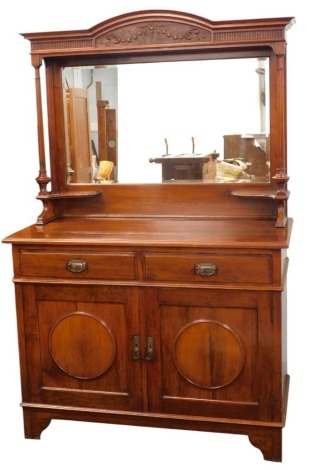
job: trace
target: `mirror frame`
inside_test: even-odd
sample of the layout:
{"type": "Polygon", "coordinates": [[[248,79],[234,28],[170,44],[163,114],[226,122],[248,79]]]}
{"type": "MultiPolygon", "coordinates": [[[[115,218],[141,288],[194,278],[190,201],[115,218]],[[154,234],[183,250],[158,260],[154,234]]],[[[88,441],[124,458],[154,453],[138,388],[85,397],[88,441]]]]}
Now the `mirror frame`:
{"type": "Polygon", "coordinates": [[[31,43],[31,58],[35,73],[38,122],[39,174],[37,181],[40,188],[38,199],[42,200],[44,208],[36,223],[43,224],[59,216],[89,213],[89,198],[93,198],[92,206],[94,214],[123,216],[134,215],[206,217],[253,217],[276,218],[280,225],[285,224],[286,208],[284,201],[289,197],[286,189],[287,175],[286,80],[286,31],[295,23],[292,17],[249,20],[213,21],[191,14],[167,10],[148,10],[124,14],[102,22],[88,29],[61,32],[27,33],[21,35],[31,43]],[[65,138],[61,72],[63,66],[84,65],[106,63],[149,62],[228,58],[257,57],[270,57],[270,139],[271,181],[267,183],[243,183],[236,189],[235,183],[206,185],[199,182],[168,185],[160,183],[154,184],[124,184],[108,185],[99,189],[92,184],[66,184],[65,138]],[[44,62],[45,68],[51,177],[47,173],[45,151],[42,99],[40,77],[40,68],[44,62]],[[204,201],[207,197],[213,204],[207,206],[204,201]],[[177,207],[172,202],[177,200],[182,203],[177,207]],[[50,182],[52,188],[50,192],[47,187],[50,182]]]}

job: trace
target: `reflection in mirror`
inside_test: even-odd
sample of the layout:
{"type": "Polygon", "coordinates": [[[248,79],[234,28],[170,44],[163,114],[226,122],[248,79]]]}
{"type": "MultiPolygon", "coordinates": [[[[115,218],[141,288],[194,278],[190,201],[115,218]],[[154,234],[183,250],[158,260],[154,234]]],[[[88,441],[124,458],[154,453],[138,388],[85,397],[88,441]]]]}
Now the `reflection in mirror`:
{"type": "Polygon", "coordinates": [[[64,107],[66,138],[67,183],[93,183],[97,184],[120,183],[200,182],[205,183],[246,182],[269,182],[269,58],[244,58],[240,59],[210,60],[111,65],[87,67],[67,67],[63,69],[64,107]]]}

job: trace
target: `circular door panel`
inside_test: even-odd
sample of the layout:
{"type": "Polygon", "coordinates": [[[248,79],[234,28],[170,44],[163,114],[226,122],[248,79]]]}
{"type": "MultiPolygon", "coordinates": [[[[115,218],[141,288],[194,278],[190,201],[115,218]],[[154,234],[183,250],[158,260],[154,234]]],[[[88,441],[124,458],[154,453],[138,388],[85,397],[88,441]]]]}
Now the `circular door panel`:
{"type": "Polygon", "coordinates": [[[99,376],[104,373],[110,368],[114,361],[116,353],[116,346],[114,337],[112,333],[105,323],[99,319],[89,314],[82,312],[75,312],[60,319],[54,326],[50,334],[49,344],[51,355],[58,366],[66,373],[74,377],[84,379],[91,379],[99,376]]]}
{"type": "Polygon", "coordinates": [[[196,386],[208,389],[214,389],[226,386],[231,383],[238,377],[244,366],[245,358],[245,352],[239,337],[226,325],[217,321],[205,320],[199,320],[188,324],[181,329],[176,338],[174,346],[174,362],[181,375],[188,381],[196,386]]]}

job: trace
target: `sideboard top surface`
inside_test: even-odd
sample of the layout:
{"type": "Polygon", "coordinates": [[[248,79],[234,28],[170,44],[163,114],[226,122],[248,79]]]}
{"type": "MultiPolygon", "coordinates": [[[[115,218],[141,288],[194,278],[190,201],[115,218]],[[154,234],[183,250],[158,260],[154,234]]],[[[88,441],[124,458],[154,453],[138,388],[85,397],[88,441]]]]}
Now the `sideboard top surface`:
{"type": "Polygon", "coordinates": [[[144,246],[192,247],[243,248],[288,248],[293,221],[289,219],[287,226],[281,229],[275,228],[274,221],[255,220],[249,221],[240,219],[232,220],[197,220],[165,218],[152,219],[138,218],[108,218],[104,219],[96,218],[63,218],[52,222],[44,226],[32,225],[5,238],[4,243],[19,244],[80,245],[131,246],[135,245],[144,246]]]}

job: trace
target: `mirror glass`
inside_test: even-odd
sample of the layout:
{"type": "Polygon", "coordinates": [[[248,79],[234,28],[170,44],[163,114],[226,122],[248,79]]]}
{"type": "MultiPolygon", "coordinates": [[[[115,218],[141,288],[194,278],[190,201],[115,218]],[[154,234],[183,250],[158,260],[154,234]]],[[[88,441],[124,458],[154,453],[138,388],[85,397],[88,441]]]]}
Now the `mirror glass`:
{"type": "Polygon", "coordinates": [[[117,64],[79,67],[66,67],[62,69],[66,147],[67,182],[71,184],[166,183],[184,182],[188,183],[269,182],[269,134],[270,130],[269,95],[269,59],[260,57],[217,60],[117,64]]]}

